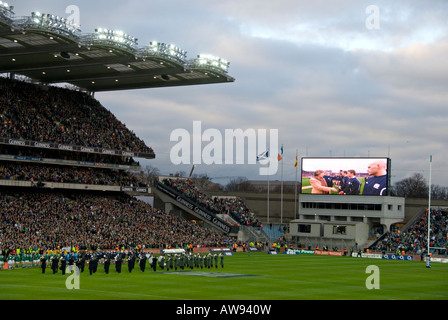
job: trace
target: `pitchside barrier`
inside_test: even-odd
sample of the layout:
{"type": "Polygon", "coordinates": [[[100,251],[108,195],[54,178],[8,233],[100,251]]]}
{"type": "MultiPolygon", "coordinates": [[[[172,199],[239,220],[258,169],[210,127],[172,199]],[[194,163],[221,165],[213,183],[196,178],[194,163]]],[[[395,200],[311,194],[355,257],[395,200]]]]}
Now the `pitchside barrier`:
{"type": "MultiPolygon", "coordinates": [[[[441,258],[435,257],[431,257],[430,261],[433,262],[448,263],[448,258],[441,258]]],[[[425,259],[426,261],[426,258],[425,259]]]]}
{"type": "Polygon", "coordinates": [[[232,250],[231,250],[228,248],[213,248],[209,250],[211,251],[209,252],[217,252],[221,253],[226,256],[232,256],[233,254],[232,250]]]}
{"type": "Polygon", "coordinates": [[[185,249],[181,249],[175,248],[177,249],[162,249],[161,252],[163,254],[185,254],[185,249]]]}
{"type": "MultiPolygon", "coordinates": [[[[391,260],[412,261],[422,261],[421,256],[419,255],[405,255],[387,254],[375,253],[353,252],[350,256],[358,258],[383,259],[391,260]]],[[[303,254],[316,255],[339,256],[344,256],[343,252],[339,251],[331,251],[315,250],[293,249],[287,249],[282,254],[295,255],[303,254]]],[[[431,257],[431,262],[448,263],[448,258],[431,257]]],[[[275,250],[270,250],[267,254],[279,254],[279,252],[275,250]]],[[[427,260],[424,257],[423,260],[427,260]]]]}
{"type": "Polygon", "coordinates": [[[395,260],[410,261],[421,261],[421,257],[418,255],[404,255],[390,254],[370,253],[354,253],[356,252],[352,253],[352,257],[368,258],[377,259],[395,260]]]}
{"type": "MultiPolygon", "coordinates": [[[[302,254],[319,255],[342,256],[343,254],[343,252],[337,251],[333,251],[315,250],[295,249],[288,249],[284,251],[283,254],[294,255],[302,254]]],[[[277,254],[277,252],[275,251],[270,251],[269,254],[277,254]]]]}
{"type": "Polygon", "coordinates": [[[293,255],[304,254],[315,254],[314,251],[314,250],[295,249],[288,249],[288,250],[283,253],[286,254],[293,255]]]}

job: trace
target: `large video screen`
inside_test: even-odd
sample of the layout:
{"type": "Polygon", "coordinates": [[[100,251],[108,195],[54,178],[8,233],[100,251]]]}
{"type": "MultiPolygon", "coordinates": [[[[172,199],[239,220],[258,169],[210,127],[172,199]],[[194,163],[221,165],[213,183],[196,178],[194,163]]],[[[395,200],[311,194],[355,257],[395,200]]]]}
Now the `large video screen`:
{"type": "Polygon", "coordinates": [[[390,167],[391,162],[389,158],[309,158],[302,158],[301,175],[302,184],[301,193],[306,194],[359,195],[380,196],[389,195],[390,167]]]}

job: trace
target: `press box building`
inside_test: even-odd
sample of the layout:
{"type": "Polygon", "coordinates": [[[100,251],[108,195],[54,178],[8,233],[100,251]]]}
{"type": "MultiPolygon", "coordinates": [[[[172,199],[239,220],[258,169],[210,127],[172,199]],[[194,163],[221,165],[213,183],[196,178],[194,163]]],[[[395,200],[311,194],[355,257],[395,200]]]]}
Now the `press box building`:
{"type": "Polygon", "coordinates": [[[365,248],[375,241],[378,236],[388,231],[394,223],[402,222],[405,217],[405,199],[400,197],[382,196],[346,196],[302,194],[299,200],[299,209],[298,218],[290,221],[290,234],[291,238],[304,246],[313,248],[326,246],[331,249],[337,246],[341,251],[344,247],[356,250],[365,248]]]}

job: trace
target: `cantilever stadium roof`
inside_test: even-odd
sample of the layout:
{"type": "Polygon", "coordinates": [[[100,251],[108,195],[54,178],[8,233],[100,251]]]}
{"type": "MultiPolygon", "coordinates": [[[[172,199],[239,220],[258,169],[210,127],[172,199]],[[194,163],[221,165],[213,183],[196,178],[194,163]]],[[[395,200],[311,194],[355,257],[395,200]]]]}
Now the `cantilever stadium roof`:
{"type": "Polygon", "coordinates": [[[186,52],[173,46],[162,43],[152,43],[142,48],[137,47],[137,40],[119,31],[97,29],[92,34],[81,34],[80,30],[70,24],[64,19],[48,14],[33,13],[28,17],[15,18],[11,9],[2,7],[0,11],[0,73],[12,73],[25,76],[42,83],[68,83],[91,92],[126,90],[134,89],[234,82],[235,80],[227,74],[228,62],[218,58],[207,56],[186,60],[186,52]]]}

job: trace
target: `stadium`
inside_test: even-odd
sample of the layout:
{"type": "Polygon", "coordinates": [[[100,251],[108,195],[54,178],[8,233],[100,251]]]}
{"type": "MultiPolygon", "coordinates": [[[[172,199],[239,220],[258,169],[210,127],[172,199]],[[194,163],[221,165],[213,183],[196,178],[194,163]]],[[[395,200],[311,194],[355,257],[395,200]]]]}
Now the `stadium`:
{"type": "MultiPolygon", "coordinates": [[[[27,17],[16,17],[12,6],[0,1],[0,120],[2,125],[0,135],[0,264],[0,300],[280,300],[387,300],[391,299],[444,300],[448,299],[447,232],[448,206],[408,208],[403,197],[356,195],[349,198],[330,195],[299,194],[299,216],[292,209],[293,198],[285,208],[295,213],[285,217],[285,223],[270,225],[270,221],[278,222],[279,217],[266,216],[265,195],[258,192],[250,196],[242,194],[207,194],[191,177],[157,176],[150,179],[141,174],[139,159],[154,160],[158,153],[95,98],[95,93],[138,89],[187,87],[197,85],[232,84],[236,81],[229,73],[229,62],[219,57],[198,54],[194,59],[187,58],[186,52],[173,45],[155,42],[140,48],[137,39],[121,31],[98,29],[86,34],[68,20],[49,13],[32,12],[27,17]],[[376,264],[381,271],[381,289],[371,291],[367,269],[376,264]],[[433,234],[432,238],[427,237],[428,220],[433,234]]],[[[244,312],[261,312],[261,306],[244,312]]]]}

